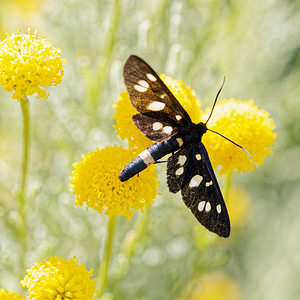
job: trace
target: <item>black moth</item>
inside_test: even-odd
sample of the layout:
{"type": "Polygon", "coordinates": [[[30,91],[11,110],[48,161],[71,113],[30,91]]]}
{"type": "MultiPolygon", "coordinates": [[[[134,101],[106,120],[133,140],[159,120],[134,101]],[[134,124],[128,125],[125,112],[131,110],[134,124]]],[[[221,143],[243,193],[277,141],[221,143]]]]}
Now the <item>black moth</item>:
{"type": "Polygon", "coordinates": [[[126,62],[124,68],[124,79],[130,98],[132,106],[140,113],[133,116],[133,121],[143,134],[153,141],[157,142],[141,153],[134,160],[124,167],[119,176],[121,181],[125,181],[132,177],[167,154],[172,153],[167,162],[167,182],[170,192],[177,193],[180,189],[183,200],[199,222],[209,230],[222,237],[228,237],[230,233],[230,221],[225,203],[206,150],[201,140],[204,133],[208,130],[205,123],[194,124],[187,113],[156,73],[147,63],[137,56],[131,55],[126,62]]]}

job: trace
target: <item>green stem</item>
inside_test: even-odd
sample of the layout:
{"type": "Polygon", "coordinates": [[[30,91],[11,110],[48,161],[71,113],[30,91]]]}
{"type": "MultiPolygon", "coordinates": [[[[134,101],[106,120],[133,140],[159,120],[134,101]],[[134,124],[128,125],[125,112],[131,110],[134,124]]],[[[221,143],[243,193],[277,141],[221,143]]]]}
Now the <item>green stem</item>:
{"type": "Polygon", "coordinates": [[[119,263],[117,269],[114,273],[112,288],[111,292],[113,293],[118,286],[119,281],[126,275],[130,266],[131,259],[135,252],[135,248],[137,244],[145,234],[148,219],[150,212],[151,205],[147,205],[144,209],[144,212],[140,212],[140,213],[134,225],[132,230],[129,231],[126,235],[118,257],[119,263]]]}
{"type": "Polygon", "coordinates": [[[132,257],[133,256],[135,247],[142,237],[144,235],[150,211],[150,205],[149,205],[147,206],[146,206],[143,213],[141,212],[135,224],[133,229],[129,232],[128,232],[126,236],[122,247],[121,254],[123,258],[123,262],[120,267],[117,276],[119,278],[123,276],[127,271],[132,257]]]}
{"type": "Polygon", "coordinates": [[[224,196],[225,202],[228,201],[229,197],[230,191],[232,180],[232,171],[231,171],[227,174],[226,179],[225,185],[224,196]]]}
{"type": "Polygon", "coordinates": [[[99,277],[99,285],[98,289],[101,295],[104,290],[107,284],[108,276],[108,272],[112,251],[112,247],[115,230],[116,224],[116,220],[117,220],[116,216],[111,216],[113,217],[109,217],[108,224],[108,231],[106,243],[104,256],[100,266],[99,277]]]}
{"type": "Polygon", "coordinates": [[[96,75],[96,79],[92,85],[90,91],[89,99],[91,103],[92,110],[96,115],[98,104],[99,94],[101,94],[104,82],[109,65],[110,65],[111,57],[115,43],[116,35],[119,22],[119,18],[121,9],[121,0],[114,0],[112,15],[112,20],[111,25],[107,33],[107,38],[106,36],[104,45],[106,46],[101,55],[100,63],[96,75]]]}
{"type": "Polygon", "coordinates": [[[22,168],[21,183],[19,195],[19,211],[21,218],[22,223],[20,227],[20,239],[22,247],[21,262],[21,267],[25,267],[26,242],[26,219],[25,200],[26,186],[27,182],[28,166],[29,161],[30,141],[30,125],[29,102],[27,97],[23,97],[20,101],[23,119],[23,145],[22,164],[22,168]]]}

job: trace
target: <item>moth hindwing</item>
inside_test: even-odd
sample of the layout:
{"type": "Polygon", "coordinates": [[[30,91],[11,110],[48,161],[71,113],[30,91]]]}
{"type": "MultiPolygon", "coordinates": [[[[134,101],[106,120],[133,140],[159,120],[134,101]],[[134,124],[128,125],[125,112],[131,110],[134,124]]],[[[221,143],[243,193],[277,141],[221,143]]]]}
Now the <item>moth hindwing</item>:
{"type": "Polygon", "coordinates": [[[182,148],[168,159],[167,172],[167,181],[170,191],[175,193],[181,190],[183,200],[190,209],[199,222],[211,231],[223,237],[228,237],[230,233],[230,223],[228,213],[217,180],[215,176],[206,150],[204,146],[200,141],[196,144],[188,145],[182,148]]]}
{"type": "Polygon", "coordinates": [[[167,171],[167,181],[170,191],[175,193],[181,190],[183,200],[190,209],[199,222],[209,230],[223,237],[228,237],[230,233],[230,223],[226,207],[216,178],[206,150],[201,141],[202,136],[207,130],[205,123],[194,124],[187,113],[164,83],[150,66],[137,56],[131,55],[126,62],[124,68],[124,78],[132,105],[139,113],[133,116],[133,122],[141,131],[146,136],[157,143],[149,147],[123,169],[119,176],[120,180],[124,181],[135,175],[168,153],[176,153],[168,158],[167,171]]]}

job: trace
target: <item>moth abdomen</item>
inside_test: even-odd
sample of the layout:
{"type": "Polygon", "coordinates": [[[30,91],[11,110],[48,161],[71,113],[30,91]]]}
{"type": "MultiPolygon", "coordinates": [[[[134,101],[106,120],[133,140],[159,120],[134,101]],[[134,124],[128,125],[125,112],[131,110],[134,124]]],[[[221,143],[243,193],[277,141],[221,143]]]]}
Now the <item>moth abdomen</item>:
{"type": "Polygon", "coordinates": [[[152,145],[142,152],[133,160],[123,168],[119,176],[120,181],[125,181],[129,179],[148,167],[164,156],[168,154],[176,151],[182,146],[183,142],[181,138],[172,137],[162,142],[154,144],[152,145]]]}

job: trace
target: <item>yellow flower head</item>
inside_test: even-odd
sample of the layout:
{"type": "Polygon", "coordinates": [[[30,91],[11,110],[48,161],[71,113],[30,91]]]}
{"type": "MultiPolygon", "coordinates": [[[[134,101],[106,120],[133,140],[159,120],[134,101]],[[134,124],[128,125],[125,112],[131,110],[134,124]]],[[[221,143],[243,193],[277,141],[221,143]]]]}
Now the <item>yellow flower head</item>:
{"type": "Polygon", "coordinates": [[[40,300],[70,300],[74,299],[79,300],[87,300],[92,299],[95,292],[95,279],[91,279],[93,270],[89,271],[86,270],[84,265],[79,266],[76,256],[69,260],[65,260],[60,257],[50,257],[46,262],[45,258],[43,263],[36,263],[32,268],[27,270],[27,274],[21,282],[23,287],[28,289],[28,293],[29,299],[40,300]]]}
{"type": "Polygon", "coordinates": [[[64,74],[63,69],[63,65],[65,62],[60,56],[61,50],[52,46],[51,42],[44,39],[40,39],[36,37],[36,34],[31,34],[29,29],[27,34],[20,34],[22,33],[8,35],[4,40],[0,41],[0,85],[3,85],[4,89],[9,92],[13,92],[12,97],[18,100],[26,96],[29,96],[37,93],[37,98],[47,98],[48,94],[45,90],[46,86],[56,85],[60,83],[64,74]]]}
{"type": "MultiPolygon", "coordinates": [[[[214,133],[208,131],[203,137],[203,143],[207,148],[212,164],[214,168],[221,166],[220,173],[225,174],[233,170],[242,171],[252,170],[256,166],[261,165],[264,159],[268,154],[272,153],[270,149],[271,145],[273,145],[276,134],[272,131],[275,127],[273,120],[269,117],[269,113],[257,107],[252,100],[246,101],[232,99],[220,101],[216,106],[212,116],[208,123],[208,128],[218,132],[242,146],[252,155],[252,161],[245,152],[233,144],[214,133]]],[[[208,108],[202,118],[206,120],[212,108],[208,108]]]]}
{"type": "Polygon", "coordinates": [[[12,292],[9,290],[5,291],[5,290],[1,288],[0,291],[0,299],[3,300],[25,300],[25,297],[12,292]]]}
{"type": "Polygon", "coordinates": [[[241,299],[240,290],[236,284],[231,278],[224,274],[220,273],[213,273],[205,275],[199,279],[192,282],[191,286],[189,286],[189,291],[180,299],[185,300],[189,299],[190,300],[237,300],[241,299]]]}
{"type": "Polygon", "coordinates": [[[118,177],[123,167],[131,161],[138,153],[116,146],[100,149],[83,156],[83,160],[73,165],[75,169],[72,173],[70,188],[76,196],[76,205],[84,206],[84,202],[88,208],[90,207],[109,216],[119,215],[129,218],[133,215],[136,210],[141,209],[147,204],[151,204],[157,193],[158,182],[154,167],[149,167],[138,175],[125,182],[121,182],[118,177]]]}
{"type": "MultiPolygon", "coordinates": [[[[128,92],[122,92],[119,98],[119,102],[114,104],[114,108],[116,109],[116,113],[114,117],[116,120],[117,135],[119,135],[123,140],[127,139],[130,148],[137,148],[141,150],[148,147],[153,143],[146,137],[145,137],[133,123],[132,120],[132,116],[138,113],[131,105],[129,97],[128,92]]],[[[160,77],[169,89],[184,108],[190,116],[193,122],[198,123],[200,119],[200,102],[194,95],[194,91],[188,86],[184,86],[184,82],[180,80],[176,80],[171,77],[162,74],[160,77]]]]}

